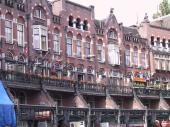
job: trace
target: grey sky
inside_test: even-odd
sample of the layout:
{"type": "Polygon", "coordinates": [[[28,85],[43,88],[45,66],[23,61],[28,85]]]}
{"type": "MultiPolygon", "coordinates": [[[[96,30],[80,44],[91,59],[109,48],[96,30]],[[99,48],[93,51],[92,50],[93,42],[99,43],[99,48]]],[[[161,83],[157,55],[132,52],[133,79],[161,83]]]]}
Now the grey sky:
{"type": "Polygon", "coordinates": [[[129,25],[136,24],[138,18],[139,22],[144,18],[145,13],[149,13],[148,14],[150,21],[152,18],[152,14],[157,11],[157,10],[159,3],[163,0],[69,0],[72,1],[86,6],[93,5],[95,6],[95,10],[96,18],[99,19],[105,18],[109,13],[109,11],[111,7],[114,8],[114,12],[117,18],[118,22],[123,22],[123,24],[127,26],[129,25]]]}

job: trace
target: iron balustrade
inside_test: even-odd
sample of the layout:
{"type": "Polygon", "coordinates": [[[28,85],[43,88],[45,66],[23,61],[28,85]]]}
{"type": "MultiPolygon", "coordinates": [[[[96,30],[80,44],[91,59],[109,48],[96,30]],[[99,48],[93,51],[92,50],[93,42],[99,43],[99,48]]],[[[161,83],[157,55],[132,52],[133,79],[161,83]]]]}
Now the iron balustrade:
{"type": "Polygon", "coordinates": [[[22,87],[23,86],[25,85],[22,83],[26,83],[27,85],[40,87],[41,83],[41,77],[37,76],[38,75],[33,75],[25,74],[18,72],[8,71],[0,70],[0,79],[4,81],[10,82],[10,84],[15,86],[17,84],[18,86],[20,82],[22,87]]]}
{"type": "Polygon", "coordinates": [[[53,90],[59,90],[70,91],[74,92],[74,82],[72,81],[60,79],[55,79],[47,78],[43,78],[42,81],[43,84],[46,89],[53,90]]]}
{"type": "Polygon", "coordinates": [[[77,87],[79,92],[80,90],[80,93],[85,93],[100,94],[105,94],[105,86],[96,84],[84,83],[79,82],[78,84],[77,82],[77,87]]]}
{"type": "Polygon", "coordinates": [[[162,90],[161,93],[162,96],[166,98],[166,97],[170,97],[170,90],[162,90]]]}
{"type": "Polygon", "coordinates": [[[108,86],[107,87],[109,94],[114,95],[115,94],[128,95],[132,96],[133,94],[133,89],[131,87],[127,86],[116,86],[118,85],[110,86],[112,85],[108,86]]]}
{"type": "Polygon", "coordinates": [[[158,90],[147,88],[134,88],[135,92],[137,96],[155,96],[159,97],[160,93],[160,90],[158,90]]]}

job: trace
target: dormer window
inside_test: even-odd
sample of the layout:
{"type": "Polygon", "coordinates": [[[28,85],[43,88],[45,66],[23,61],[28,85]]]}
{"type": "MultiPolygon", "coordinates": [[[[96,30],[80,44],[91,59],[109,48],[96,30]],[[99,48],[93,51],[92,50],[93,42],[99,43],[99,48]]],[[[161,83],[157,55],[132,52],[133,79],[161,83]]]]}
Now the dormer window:
{"type": "Polygon", "coordinates": [[[69,26],[73,27],[73,17],[71,16],[69,16],[69,26]]]}
{"type": "Polygon", "coordinates": [[[46,18],[44,10],[40,9],[42,8],[38,8],[34,10],[34,14],[33,14],[35,18],[37,18],[45,20],[46,18]]]}
{"type": "Polygon", "coordinates": [[[81,27],[80,21],[81,22],[80,18],[77,18],[76,23],[76,28],[80,29],[81,27]]]}
{"type": "Polygon", "coordinates": [[[108,38],[111,39],[117,39],[117,32],[114,30],[110,30],[108,34],[108,38]]]}
{"type": "Polygon", "coordinates": [[[88,22],[89,21],[85,20],[84,19],[83,30],[86,30],[87,32],[88,28],[88,22]]]}

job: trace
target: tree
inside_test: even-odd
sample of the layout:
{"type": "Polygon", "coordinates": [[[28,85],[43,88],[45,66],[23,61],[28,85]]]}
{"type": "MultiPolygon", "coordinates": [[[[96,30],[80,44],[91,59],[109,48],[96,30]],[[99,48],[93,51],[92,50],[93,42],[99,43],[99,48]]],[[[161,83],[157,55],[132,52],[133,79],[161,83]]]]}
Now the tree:
{"type": "Polygon", "coordinates": [[[163,0],[163,1],[160,5],[160,9],[162,16],[167,15],[170,13],[169,4],[168,5],[168,0],[163,0]]]}
{"type": "Polygon", "coordinates": [[[159,8],[159,12],[158,10],[157,12],[153,14],[153,19],[163,16],[168,15],[170,12],[169,3],[168,5],[168,0],[163,0],[160,4],[159,8]]]}

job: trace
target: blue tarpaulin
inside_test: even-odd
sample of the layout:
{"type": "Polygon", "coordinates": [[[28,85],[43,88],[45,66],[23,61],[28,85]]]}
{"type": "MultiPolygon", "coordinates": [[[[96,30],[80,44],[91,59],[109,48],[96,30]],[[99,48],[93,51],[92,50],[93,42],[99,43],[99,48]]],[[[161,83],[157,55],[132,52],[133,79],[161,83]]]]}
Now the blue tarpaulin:
{"type": "Polygon", "coordinates": [[[16,117],[14,108],[14,104],[13,103],[10,99],[3,85],[2,81],[0,81],[0,127],[7,127],[5,126],[10,127],[16,127],[16,117]]]}

